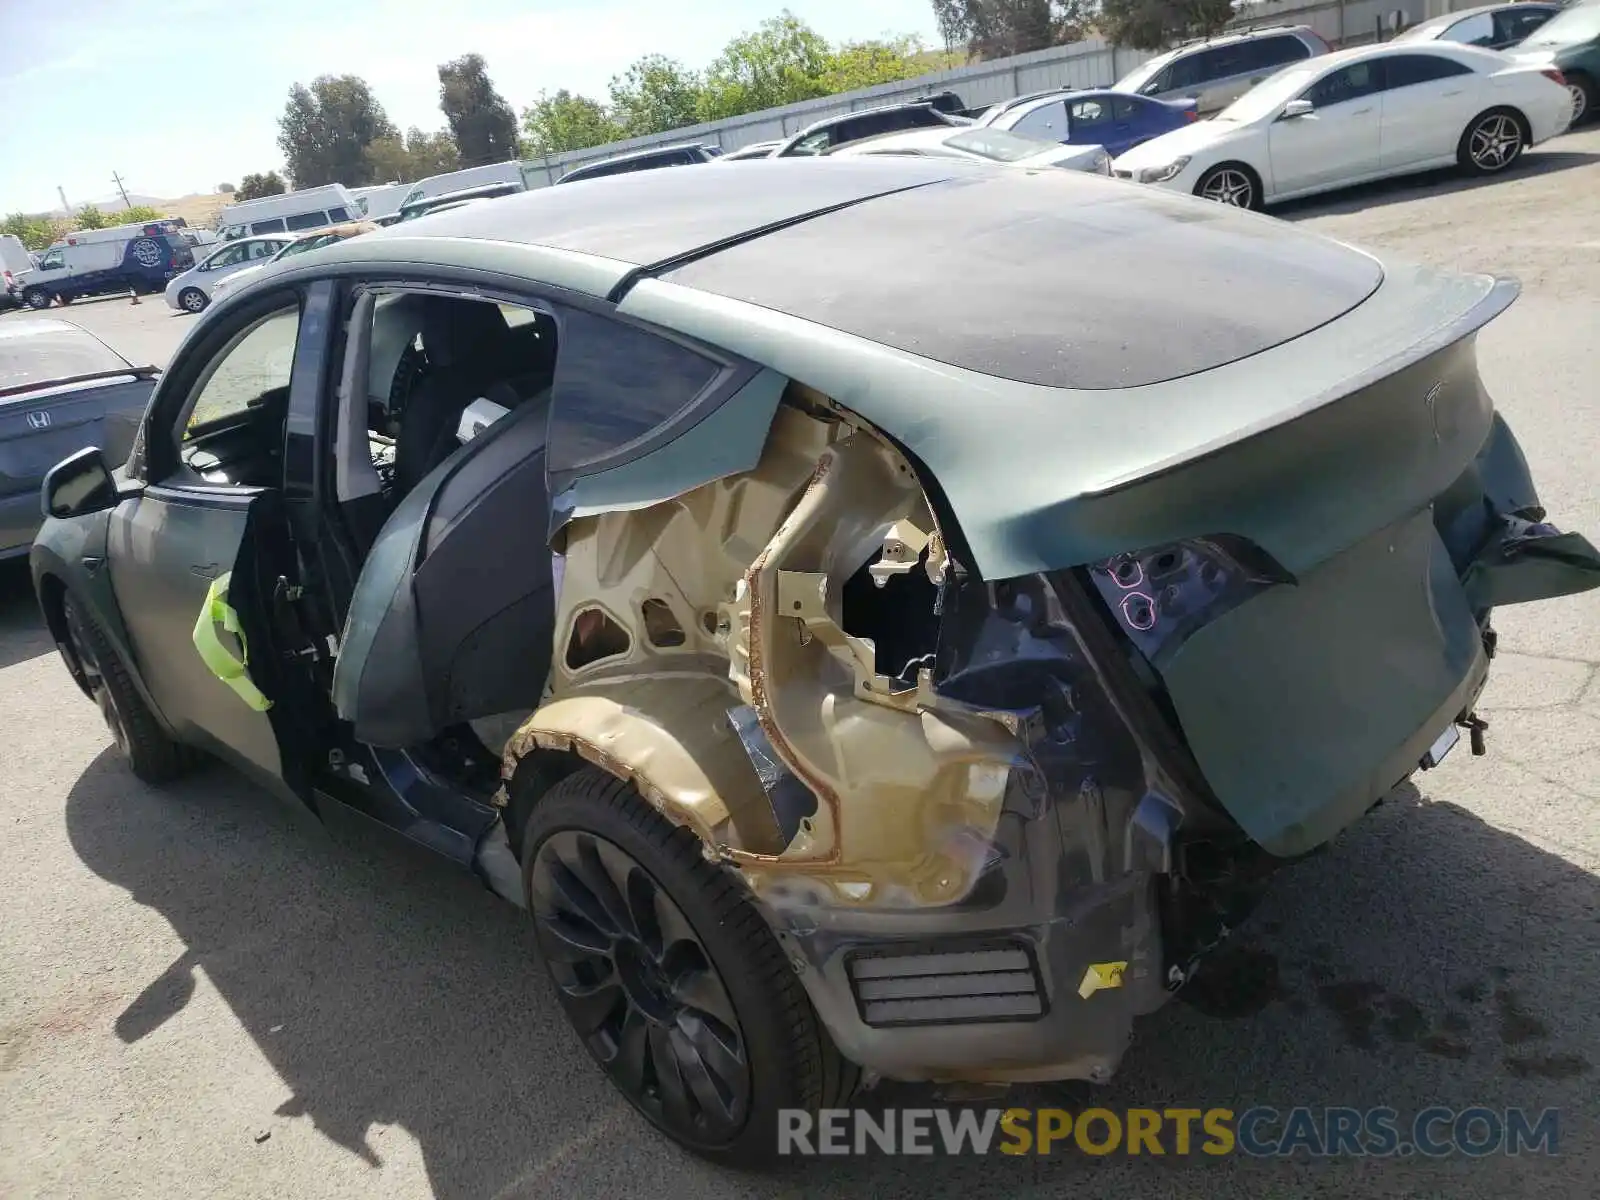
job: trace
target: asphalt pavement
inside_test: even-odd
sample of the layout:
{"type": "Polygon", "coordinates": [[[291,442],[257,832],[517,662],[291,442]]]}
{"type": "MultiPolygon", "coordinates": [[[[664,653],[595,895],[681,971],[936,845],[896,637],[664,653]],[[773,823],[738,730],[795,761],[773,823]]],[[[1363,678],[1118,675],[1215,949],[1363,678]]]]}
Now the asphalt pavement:
{"type": "MultiPolygon", "coordinates": [[[[771,1177],[710,1168],[663,1143],[611,1092],[569,1032],[535,963],[523,917],[466,877],[349,818],[324,831],[219,766],[161,792],[139,785],[121,765],[94,708],[73,689],[37,619],[22,569],[0,567],[0,871],[0,1197],[527,1197],[959,1196],[967,1200],[1070,1193],[1123,1198],[1336,1196],[1593,1197],[1600,1168],[1600,1003],[1600,593],[1497,613],[1502,648],[1481,709],[1491,722],[1488,758],[1457,753],[1395,795],[1322,854],[1285,873],[1214,972],[1203,1010],[1175,1004],[1143,1024],[1116,1080],[1093,1094],[1103,1107],[1355,1106],[1560,1109],[1560,1155],[1363,1159],[1056,1155],[1018,1159],[878,1158],[803,1162],[771,1177]]],[[[1600,539],[1600,130],[1534,152],[1512,178],[1470,185],[1446,174],[1299,204],[1281,215],[1337,237],[1440,266],[1519,275],[1525,295],[1479,338],[1482,376],[1523,442],[1553,521],[1600,539]]],[[[192,321],[153,298],[80,303],[55,314],[82,323],[134,358],[163,362],[192,321]]],[[[926,1089],[886,1085],[872,1104],[927,1105],[926,1089]]],[[[1081,1095],[1029,1088],[1014,1099],[1038,1105],[1081,1095]]]]}

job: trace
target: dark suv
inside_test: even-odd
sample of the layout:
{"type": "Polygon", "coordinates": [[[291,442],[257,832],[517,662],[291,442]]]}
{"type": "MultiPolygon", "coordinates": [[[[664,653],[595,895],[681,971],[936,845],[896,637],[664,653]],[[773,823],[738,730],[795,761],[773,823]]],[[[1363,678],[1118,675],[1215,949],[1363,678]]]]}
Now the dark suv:
{"type": "Polygon", "coordinates": [[[773,151],[771,158],[822,154],[838,146],[878,135],[920,128],[947,126],[962,123],[946,117],[932,102],[925,101],[884,106],[848,113],[813,123],[787,139],[773,151]]]}
{"type": "Polygon", "coordinates": [[[680,144],[671,146],[657,147],[621,155],[584,165],[566,173],[556,183],[563,184],[617,174],[650,170],[667,167],[698,164],[713,161],[720,153],[720,149],[697,144],[680,144]]]}

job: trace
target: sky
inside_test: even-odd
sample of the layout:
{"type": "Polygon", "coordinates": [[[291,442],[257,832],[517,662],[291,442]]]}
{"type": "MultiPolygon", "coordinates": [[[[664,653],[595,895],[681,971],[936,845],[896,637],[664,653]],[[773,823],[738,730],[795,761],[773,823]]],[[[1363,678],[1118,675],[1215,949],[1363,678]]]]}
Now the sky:
{"type": "MultiPolygon", "coordinates": [[[[441,129],[436,66],[467,52],[481,53],[497,88],[519,113],[544,90],[567,89],[605,99],[608,81],[641,55],[662,52],[696,68],[709,62],[729,39],[782,10],[785,0],[275,0],[0,0],[0,93],[10,98],[0,129],[0,213],[57,209],[59,186],[74,206],[116,195],[112,172],[120,172],[127,192],[168,199],[237,182],[244,174],[282,168],[276,125],[291,86],[323,74],[356,74],[367,80],[395,126],[441,129]]],[[[930,0],[789,0],[788,7],[833,42],[913,32],[931,47],[938,42],[930,0]]]]}

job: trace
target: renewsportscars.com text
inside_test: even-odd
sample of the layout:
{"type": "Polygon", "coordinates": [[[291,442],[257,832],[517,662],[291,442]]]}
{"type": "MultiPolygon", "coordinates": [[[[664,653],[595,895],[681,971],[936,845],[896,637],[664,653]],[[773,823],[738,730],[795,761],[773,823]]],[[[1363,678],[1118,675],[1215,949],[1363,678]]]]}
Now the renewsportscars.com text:
{"type": "Polygon", "coordinates": [[[799,1109],[779,1113],[778,1150],[781,1155],[1046,1155],[1054,1153],[1143,1156],[1358,1157],[1554,1155],[1559,1153],[1559,1110],[1428,1107],[1407,1118],[1390,1108],[1256,1106],[1240,1112],[1227,1108],[1035,1109],[889,1109],[878,1112],[850,1109],[824,1110],[816,1116],[799,1109]]]}

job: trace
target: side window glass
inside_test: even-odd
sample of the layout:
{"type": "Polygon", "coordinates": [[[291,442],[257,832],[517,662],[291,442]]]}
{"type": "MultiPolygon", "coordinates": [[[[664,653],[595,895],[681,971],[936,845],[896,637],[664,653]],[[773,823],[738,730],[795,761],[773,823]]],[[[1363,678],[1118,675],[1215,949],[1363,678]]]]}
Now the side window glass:
{"type": "Polygon", "coordinates": [[[1379,62],[1367,61],[1353,64],[1323,77],[1307,91],[1306,96],[1318,108],[1324,108],[1362,98],[1380,90],[1379,62]]]}
{"type": "Polygon", "coordinates": [[[293,363],[299,324],[299,308],[291,307],[272,313],[247,328],[207,368],[192,395],[191,403],[184,416],[181,442],[211,424],[252,410],[267,408],[280,390],[286,399],[293,363]]]}
{"type": "Polygon", "coordinates": [[[1099,99],[1086,99],[1072,103],[1069,110],[1070,121],[1073,128],[1088,131],[1102,127],[1110,123],[1111,119],[1109,102],[1099,99]]]}
{"type": "Polygon", "coordinates": [[[350,214],[347,208],[340,206],[328,209],[328,217],[335,222],[342,222],[350,220],[350,214]]]}
{"type": "Polygon", "coordinates": [[[1112,99],[1113,113],[1114,120],[1121,122],[1131,121],[1140,119],[1144,114],[1145,105],[1139,101],[1125,96],[1117,96],[1112,99]]]}
{"type": "Polygon", "coordinates": [[[1516,9],[1502,10],[1494,14],[1495,26],[1495,45],[1515,43],[1525,38],[1549,19],[1550,15],[1548,11],[1540,8],[1529,7],[1525,12],[1516,9]]]}
{"type": "Polygon", "coordinates": [[[1060,141],[1067,136],[1064,102],[1056,101],[1037,108],[1020,118],[1013,127],[1015,132],[1047,140],[1060,141]]]}
{"type": "Polygon", "coordinates": [[[280,233],[285,231],[285,221],[281,218],[254,222],[251,227],[251,232],[255,234],[272,233],[280,233]]]}
{"type": "Polygon", "coordinates": [[[1470,69],[1449,59],[1435,55],[1407,54],[1388,59],[1386,66],[1386,91],[1450,77],[1459,74],[1470,73],[1470,69]]]}
{"type": "Polygon", "coordinates": [[[552,471],[570,471],[602,461],[655,430],[691,404],[721,373],[721,364],[675,342],[619,320],[579,310],[568,310],[562,320],[553,394],[549,460],[552,471]]]}
{"type": "Polygon", "coordinates": [[[288,231],[298,231],[316,228],[328,224],[327,213],[320,211],[315,211],[307,213],[297,214],[286,219],[286,227],[288,231]]]}
{"type": "Polygon", "coordinates": [[[1171,68],[1170,67],[1159,72],[1138,91],[1142,95],[1158,95],[1169,90],[1174,86],[1171,68]]]}
{"type": "Polygon", "coordinates": [[[1441,35],[1440,40],[1473,45],[1489,45],[1494,39],[1494,24],[1492,16],[1486,13],[1480,13],[1458,22],[1450,27],[1441,35]]]}
{"type": "Polygon", "coordinates": [[[44,255],[40,261],[40,270],[64,267],[64,252],[60,250],[52,250],[44,255]]]}
{"type": "Polygon", "coordinates": [[[1250,43],[1251,57],[1248,70],[1269,70],[1310,57],[1309,48],[1296,37],[1280,36],[1258,39],[1250,43]]]}
{"type": "Polygon", "coordinates": [[[209,265],[212,269],[239,264],[245,260],[247,245],[234,245],[209,259],[209,265]]]}
{"type": "Polygon", "coordinates": [[[248,244],[248,258],[253,261],[272,257],[281,247],[283,243],[270,241],[256,241],[248,244]]]}

